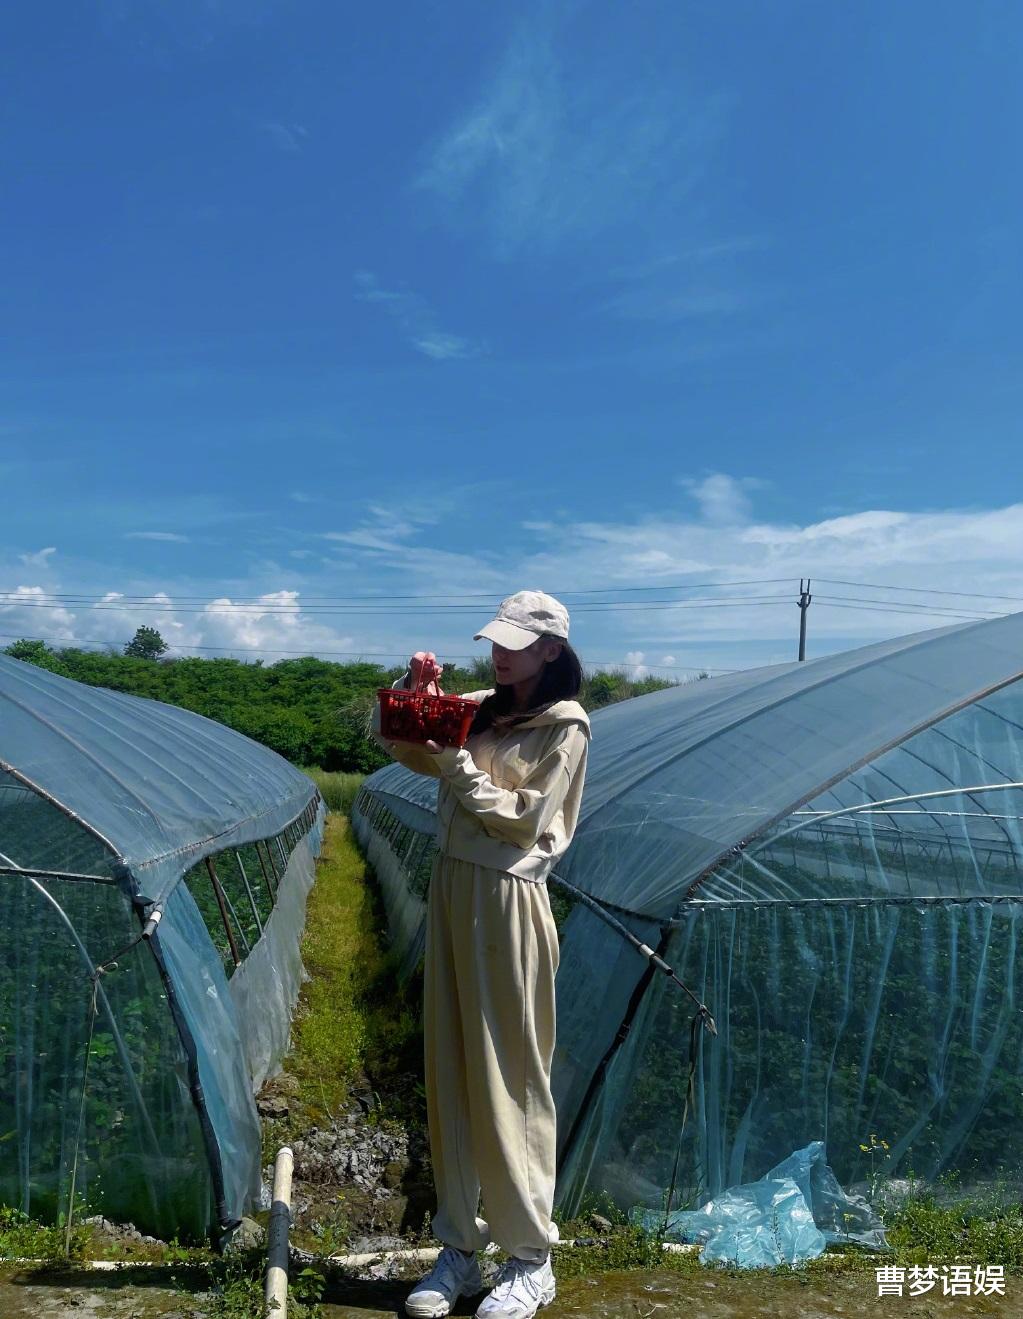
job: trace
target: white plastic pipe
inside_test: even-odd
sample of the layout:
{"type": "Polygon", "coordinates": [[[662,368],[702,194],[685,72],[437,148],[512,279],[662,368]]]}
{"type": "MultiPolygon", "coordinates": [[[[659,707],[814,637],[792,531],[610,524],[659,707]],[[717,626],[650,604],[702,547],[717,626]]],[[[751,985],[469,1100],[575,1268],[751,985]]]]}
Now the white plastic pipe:
{"type": "MultiPolygon", "coordinates": [[[[359,1268],[386,1261],[395,1260],[422,1263],[434,1263],[441,1253],[441,1247],[427,1247],[349,1254],[332,1254],[323,1261],[341,1268],[359,1268]]],[[[672,1253],[699,1253],[703,1248],[698,1244],[662,1242],[662,1250],[672,1253]]],[[[579,1241],[572,1239],[562,1239],[552,1245],[554,1249],[594,1244],[592,1237],[579,1241]]],[[[492,1244],[486,1248],[485,1254],[496,1253],[497,1247],[492,1244]]],[[[310,1254],[308,1260],[315,1263],[316,1257],[310,1254]]]]}
{"type": "Polygon", "coordinates": [[[289,1250],[289,1234],[291,1215],[291,1198],[294,1161],[292,1148],[285,1146],[279,1150],[275,1160],[272,1204],[268,1227],[268,1264],[265,1289],[265,1309],[270,1319],[285,1319],[287,1307],[289,1250]]]}

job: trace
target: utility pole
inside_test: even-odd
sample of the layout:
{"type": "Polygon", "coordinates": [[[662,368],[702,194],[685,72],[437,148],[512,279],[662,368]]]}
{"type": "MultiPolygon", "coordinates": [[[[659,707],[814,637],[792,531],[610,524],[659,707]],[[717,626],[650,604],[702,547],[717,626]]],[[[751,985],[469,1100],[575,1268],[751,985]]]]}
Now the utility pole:
{"type": "Polygon", "coordinates": [[[800,593],[798,604],[800,611],[800,627],[798,661],[804,661],[806,656],[806,638],[807,612],[812,600],[812,596],[810,592],[810,579],[806,579],[805,584],[801,577],[800,582],[800,593]]]}

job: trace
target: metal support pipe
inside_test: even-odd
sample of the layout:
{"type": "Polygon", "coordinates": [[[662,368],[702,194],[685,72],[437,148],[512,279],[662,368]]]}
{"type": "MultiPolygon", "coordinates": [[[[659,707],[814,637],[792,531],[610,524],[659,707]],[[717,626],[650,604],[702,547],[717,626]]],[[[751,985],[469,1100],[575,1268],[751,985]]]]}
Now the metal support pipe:
{"type": "Polygon", "coordinates": [[[260,935],[263,931],[263,925],[257,906],[252,888],[249,881],[238,849],[234,849],[234,854],[243,882],[253,915],[260,935]]]}
{"type": "Polygon", "coordinates": [[[274,859],[272,849],[270,845],[269,839],[263,839],[263,843],[266,854],[274,880],[275,886],[275,893],[279,891],[280,880],[281,876],[278,872],[277,865],[274,859]]]}
{"type": "Polygon", "coordinates": [[[287,1308],[289,1252],[289,1232],[291,1216],[291,1194],[294,1159],[291,1148],[285,1145],[278,1152],[275,1163],[272,1202],[268,1227],[268,1264],[265,1287],[265,1302],[268,1319],[285,1319],[287,1308]]]}
{"type": "Polygon", "coordinates": [[[246,958],[251,951],[251,944],[242,922],[234,905],[229,889],[224,886],[218,874],[218,882],[220,882],[229,913],[234,923],[233,927],[240,937],[244,952],[246,958]]]}
{"type": "Polygon", "coordinates": [[[272,905],[276,900],[276,893],[269,876],[272,871],[272,863],[269,871],[258,842],[258,839],[253,845],[260,863],[263,876],[270,898],[272,905]]]}
{"type": "Polygon", "coordinates": [[[205,863],[217,901],[222,921],[227,937],[234,965],[238,966],[241,960],[236,940],[232,930],[223,892],[211,858],[206,858],[205,863]]]}

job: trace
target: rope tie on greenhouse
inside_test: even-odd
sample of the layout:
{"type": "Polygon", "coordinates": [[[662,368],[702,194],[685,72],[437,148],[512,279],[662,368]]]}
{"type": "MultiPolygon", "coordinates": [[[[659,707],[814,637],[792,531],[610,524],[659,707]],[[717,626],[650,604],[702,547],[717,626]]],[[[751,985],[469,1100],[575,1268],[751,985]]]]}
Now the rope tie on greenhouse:
{"type": "MultiPolygon", "coordinates": [[[[555,881],[623,937],[626,941],[645,957],[651,966],[666,975],[697,1007],[690,1021],[688,1060],[684,1103],[677,1147],[666,1204],[664,1225],[666,1230],[675,1192],[685,1130],[690,1111],[695,1103],[695,1075],[698,1062],[700,1029],[705,1029],[711,1036],[718,1036],[717,1027],[709,1008],[691,988],[684,983],[669,964],[653,949],[644,943],[598,901],[553,871],[548,877],[555,881]]],[[[627,1025],[624,1030],[620,1030],[616,1045],[623,1041],[628,1031],[627,1025]]],[[[608,1062],[606,1057],[602,1067],[608,1062]]]]}
{"type": "Polygon", "coordinates": [[[676,984],[696,1005],[697,1010],[693,1019],[694,1023],[702,1023],[711,1035],[717,1035],[716,1025],[709,1010],[696,993],[681,980],[673,969],[656,952],[641,940],[599,902],[552,870],[548,878],[559,884],[614,929],[655,967],[676,984]]]}

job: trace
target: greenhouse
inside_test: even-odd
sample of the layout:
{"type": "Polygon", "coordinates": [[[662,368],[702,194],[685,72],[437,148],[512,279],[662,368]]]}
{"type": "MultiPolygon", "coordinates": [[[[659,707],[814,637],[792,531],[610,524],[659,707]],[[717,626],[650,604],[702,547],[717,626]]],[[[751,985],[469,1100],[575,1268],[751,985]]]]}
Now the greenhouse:
{"type": "MultiPolygon", "coordinates": [[[[567,906],[551,884],[562,939],[554,1084],[559,1114],[559,1205],[570,1213],[604,1193],[625,1210],[685,1206],[759,1177],[799,1147],[820,1140],[841,1183],[863,1189],[910,1176],[926,1184],[1020,1190],[1023,1111],[1023,1020],[1015,1000],[1023,882],[1023,614],[900,638],[822,659],[740,672],[660,691],[596,712],[580,827],[558,873],[599,902],[664,959],[708,1007],[718,1032],[691,1031],[694,1003],[581,901],[567,906]],[[683,1124],[691,1056],[694,1060],[692,1102],[683,1124]]],[[[421,957],[436,783],[393,764],[367,779],[356,805],[356,828],[382,885],[394,941],[406,973],[421,957]]]]}
{"type": "Polygon", "coordinates": [[[226,1229],[256,1202],[261,1187],[260,1129],[252,1093],[283,1057],[302,972],[299,944],[324,814],[314,783],[280,757],[228,728],[180,708],[83,685],[0,655],[0,1030],[4,1083],[0,1098],[0,1202],[51,1220],[80,1206],[151,1233],[197,1238],[226,1229]]]}

